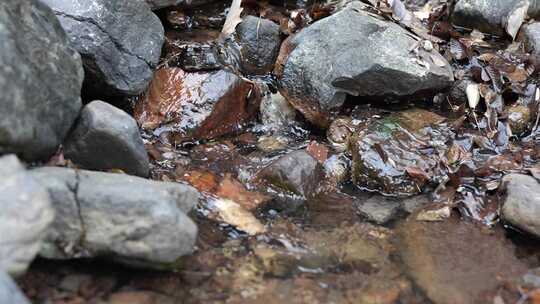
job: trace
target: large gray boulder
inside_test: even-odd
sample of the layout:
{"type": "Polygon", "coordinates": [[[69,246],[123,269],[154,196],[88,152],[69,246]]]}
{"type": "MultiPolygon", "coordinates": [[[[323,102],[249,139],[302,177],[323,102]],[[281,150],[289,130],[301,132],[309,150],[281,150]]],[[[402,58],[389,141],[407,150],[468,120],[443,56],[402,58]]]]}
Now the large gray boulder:
{"type": "Polygon", "coordinates": [[[53,154],[66,135],[77,116],[82,105],[80,97],[81,87],[84,75],[79,54],[69,46],[66,35],[51,10],[40,2],[35,0],[22,1],[16,0],[1,0],[0,5],[0,144],[0,154],[15,153],[28,160],[43,159],[53,154]]]}
{"type": "Polygon", "coordinates": [[[51,206],[48,192],[30,176],[15,155],[9,155],[0,158],[0,193],[0,269],[16,276],[24,273],[30,263],[39,251],[48,226],[52,223],[54,216],[54,211],[51,206]]]}
{"type": "MultiPolygon", "coordinates": [[[[479,30],[483,32],[499,35],[504,35],[505,31],[505,25],[509,17],[517,6],[521,5],[524,0],[460,0],[456,3],[452,17],[452,22],[457,25],[465,27],[479,30]]],[[[534,1],[529,1],[530,5],[528,11],[528,15],[535,17],[539,16],[540,10],[540,2],[534,1]]]]}
{"type": "Polygon", "coordinates": [[[4,272],[5,271],[0,270],[0,303],[19,304],[31,304],[25,296],[24,296],[10,276],[4,272]]]}
{"type": "Polygon", "coordinates": [[[102,0],[42,0],[52,8],[68,35],[72,46],[82,55],[86,74],[84,86],[84,93],[92,97],[126,95],[135,95],[141,93],[147,86],[152,78],[153,71],[159,60],[164,39],[164,29],[158,17],[154,14],[143,0],[116,1],[102,0]]]}
{"type": "Polygon", "coordinates": [[[197,227],[186,214],[192,210],[199,198],[199,194],[194,188],[182,184],[157,182],[127,175],[86,171],[78,171],[65,168],[45,167],[30,171],[31,175],[49,191],[53,205],[58,215],[50,230],[40,254],[45,258],[63,259],[104,256],[125,264],[141,267],[158,268],[166,267],[184,255],[192,253],[197,233],[197,227]]]}
{"type": "Polygon", "coordinates": [[[282,46],[276,67],[276,72],[280,78],[281,92],[289,101],[313,123],[323,127],[327,126],[329,113],[341,107],[347,94],[358,96],[409,96],[422,91],[437,91],[448,87],[453,80],[452,70],[447,61],[436,51],[427,51],[421,47],[417,47],[419,43],[411,34],[397,24],[376,18],[362,10],[362,4],[356,1],[330,17],[318,21],[286,40],[282,46]]]}
{"type": "Polygon", "coordinates": [[[99,170],[120,169],[128,174],[146,177],[149,173],[149,160],[136,121],[127,113],[111,105],[101,101],[94,101],[84,106],[77,124],[64,144],[64,155],[76,164],[88,169],[99,170]]]}
{"type": "Polygon", "coordinates": [[[521,229],[540,238],[540,183],[534,178],[530,176],[517,174],[511,174],[504,177],[503,182],[503,186],[507,195],[502,208],[502,218],[507,222],[521,229]]]}

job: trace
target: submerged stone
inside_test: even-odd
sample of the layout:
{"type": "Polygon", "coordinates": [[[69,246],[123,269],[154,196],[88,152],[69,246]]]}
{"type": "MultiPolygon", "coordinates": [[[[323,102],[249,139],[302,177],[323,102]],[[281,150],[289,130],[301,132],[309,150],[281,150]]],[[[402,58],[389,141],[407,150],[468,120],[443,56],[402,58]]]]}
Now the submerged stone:
{"type": "Polygon", "coordinates": [[[312,197],[316,195],[321,184],[324,178],[324,168],[317,160],[304,150],[299,150],[286,154],[259,172],[257,178],[276,190],[284,192],[288,194],[299,195],[305,198],[312,197]]]}
{"type": "Polygon", "coordinates": [[[416,109],[394,113],[373,122],[365,129],[357,130],[353,136],[351,146],[353,162],[352,169],[353,182],[360,187],[372,191],[376,191],[388,195],[413,195],[421,192],[423,187],[431,181],[435,181],[440,174],[439,166],[441,157],[447,149],[446,142],[452,138],[453,134],[448,126],[443,123],[445,119],[437,114],[428,111],[416,109]]]}
{"type": "Polygon", "coordinates": [[[188,73],[178,68],[163,68],[156,72],[155,77],[146,93],[135,107],[135,118],[143,129],[154,130],[161,126],[157,132],[172,131],[181,139],[207,139],[214,138],[239,131],[248,123],[253,121],[256,117],[260,101],[260,95],[257,88],[252,84],[229,72],[223,71],[204,73],[188,73]]]}
{"type": "Polygon", "coordinates": [[[461,304],[494,303],[493,299],[505,285],[519,279],[527,271],[527,267],[515,256],[513,245],[508,241],[500,230],[487,232],[476,224],[453,217],[447,220],[438,222],[431,222],[417,221],[415,216],[411,216],[406,222],[399,227],[400,252],[407,273],[435,304],[461,304]]]}

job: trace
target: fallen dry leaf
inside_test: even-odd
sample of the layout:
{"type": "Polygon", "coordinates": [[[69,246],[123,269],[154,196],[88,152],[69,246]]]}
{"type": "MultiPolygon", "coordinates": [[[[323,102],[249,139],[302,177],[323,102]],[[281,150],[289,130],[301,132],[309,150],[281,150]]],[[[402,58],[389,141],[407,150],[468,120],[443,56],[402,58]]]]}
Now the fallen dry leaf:
{"type": "Polygon", "coordinates": [[[306,152],[316,159],[319,163],[323,164],[328,158],[328,154],[329,150],[326,146],[315,141],[311,141],[313,142],[310,142],[306,149],[306,152]]]}
{"type": "Polygon", "coordinates": [[[213,202],[213,206],[216,212],[219,219],[220,220],[233,226],[240,230],[244,231],[250,235],[256,235],[265,232],[265,228],[257,218],[253,214],[242,207],[242,206],[231,200],[225,199],[218,199],[213,202]]]}
{"type": "Polygon", "coordinates": [[[198,190],[202,192],[213,193],[218,185],[217,179],[216,175],[211,172],[207,171],[198,171],[192,170],[194,171],[189,171],[184,174],[181,179],[187,182],[198,190]]]}
{"type": "Polygon", "coordinates": [[[247,210],[251,211],[255,209],[262,204],[271,199],[269,197],[258,192],[252,191],[247,190],[244,185],[234,178],[229,174],[226,174],[225,176],[219,185],[217,190],[215,194],[221,198],[231,200],[237,203],[247,210]]]}

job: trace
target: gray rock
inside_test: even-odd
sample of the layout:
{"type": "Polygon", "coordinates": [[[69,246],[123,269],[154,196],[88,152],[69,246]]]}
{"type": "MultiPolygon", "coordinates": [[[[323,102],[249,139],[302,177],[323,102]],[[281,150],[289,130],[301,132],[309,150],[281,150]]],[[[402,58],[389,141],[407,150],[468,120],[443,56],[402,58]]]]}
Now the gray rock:
{"type": "Polygon", "coordinates": [[[365,217],[370,221],[374,222],[381,225],[385,224],[394,219],[397,215],[400,209],[400,205],[399,201],[394,200],[377,195],[375,195],[365,201],[356,202],[356,208],[359,214],[365,217]]]}
{"type": "Polygon", "coordinates": [[[9,275],[8,275],[3,271],[0,270],[0,303],[19,304],[30,304],[30,302],[23,294],[19,289],[16,284],[9,275]]]}
{"type": "Polygon", "coordinates": [[[120,169],[129,174],[145,177],[149,175],[149,160],[136,121],[129,115],[120,109],[101,101],[93,101],[84,107],[79,120],[74,129],[68,137],[64,145],[65,156],[75,163],[87,169],[99,170],[120,169]]]}
{"type": "Polygon", "coordinates": [[[45,258],[62,259],[103,256],[110,257],[118,262],[139,267],[162,268],[175,261],[182,256],[192,252],[197,233],[197,227],[186,214],[192,210],[199,198],[198,192],[193,188],[184,184],[156,182],[126,175],[49,167],[32,170],[31,175],[48,189],[55,209],[58,215],[47,236],[41,254],[45,258]]]}
{"type": "Polygon", "coordinates": [[[84,86],[85,94],[94,97],[124,95],[135,95],[141,93],[147,86],[152,78],[153,71],[159,60],[164,39],[164,29],[158,17],[154,14],[143,0],[116,1],[102,0],[42,0],[52,8],[69,36],[71,44],[82,56],[86,74],[84,86]]]}
{"type": "Polygon", "coordinates": [[[28,160],[43,159],[53,154],[66,135],[81,109],[80,91],[84,75],[79,54],[68,46],[67,37],[51,10],[39,1],[33,0],[24,1],[14,0],[2,0],[0,6],[0,77],[0,154],[15,153],[28,160]]]}
{"type": "Polygon", "coordinates": [[[535,56],[537,60],[540,60],[540,22],[535,22],[523,26],[522,28],[523,38],[525,42],[526,50],[534,56],[535,56]]]}
{"type": "MultiPolygon", "coordinates": [[[[522,0],[459,0],[455,6],[452,18],[453,23],[460,26],[476,29],[486,33],[501,35],[505,34],[504,26],[506,21],[513,10],[522,0]]],[[[531,16],[539,16],[540,3],[535,3],[538,1],[530,1],[531,4],[529,8],[528,15],[531,16]]]]}
{"type": "Polygon", "coordinates": [[[428,195],[418,195],[410,198],[404,199],[401,203],[401,207],[405,212],[409,213],[413,213],[425,206],[429,205],[431,201],[428,195]]]}
{"type": "Polygon", "coordinates": [[[0,158],[0,193],[0,268],[12,275],[22,275],[41,248],[42,241],[46,234],[47,229],[54,219],[54,211],[51,206],[49,196],[46,190],[32,178],[14,154],[0,158]]]}
{"type": "Polygon", "coordinates": [[[244,73],[249,74],[266,74],[272,71],[281,46],[280,30],[279,26],[272,21],[252,16],[246,16],[238,26],[237,25],[235,36],[240,48],[241,68],[244,73]]]}
{"type": "Polygon", "coordinates": [[[178,5],[184,7],[194,7],[220,1],[212,0],[145,0],[150,6],[153,10],[171,6],[178,5]]]}
{"type": "Polygon", "coordinates": [[[419,47],[417,54],[411,51],[418,43],[408,32],[396,24],[378,19],[361,10],[361,3],[356,1],[332,16],[318,21],[285,41],[282,46],[276,67],[276,72],[280,78],[281,92],[311,122],[322,127],[328,126],[330,113],[342,106],[347,94],[358,96],[409,96],[421,91],[435,91],[448,87],[453,80],[452,69],[446,60],[436,51],[428,52],[419,47]]]}
{"type": "Polygon", "coordinates": [[[312,197],[316,195],[321,182],[324,178],[324,168],[319,162],[304,150],[297,150],[283,156],[259,172],[258,178],[267,182],[270,186],[293,195],[300,195],[306,198],[312,197]]]}
{"type": "Polygon", "coordinates": [[[506,191],[507,196],[502,207],[502,218],[507,222],[527,232],[540,237],[540,185],[536,179],[530,176],[517,174],[511,174],[504,177],[503,182],[503,186],[506,191]]]}

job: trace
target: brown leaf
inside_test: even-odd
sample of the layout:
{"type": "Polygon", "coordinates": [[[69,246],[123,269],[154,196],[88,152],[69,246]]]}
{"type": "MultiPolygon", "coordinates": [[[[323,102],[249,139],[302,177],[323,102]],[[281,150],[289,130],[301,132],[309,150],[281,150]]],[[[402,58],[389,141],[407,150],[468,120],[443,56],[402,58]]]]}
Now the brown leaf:
{"type": "Polygon", "coordinates": [[[329,150],[326,146],[319,143],[315,141],[311,141],[313,142],[310,142],[306,149],[307,154],[308,153],[317,160],[321,164],[325,162],[328,158],[328,154],[329,150]]]}
{"type": "Polygon", "coordinates": [[[192,170],[194,171],[189,171],[184,174],[184,176],[178,177],[182,180],[187,182],[198,190],[202,192],[210,193],[214,193],[216,188],[218,185],[217,178],[215,174],[209,171],[198,171],[192,170]]]}
{"type": "Polygon", "coordinates": [[[216,192],[216,195],[222,198],[234,201],[247,210],[251,211],[255,209],[263,203],[269,201],[271,198],[258,192],[256,192],[247,190],[242,183],[235,179],[229,174],[226,174],[224,178],[219,185],[216,192]]]}
{"type": "Polygon", "coordinates": [[[405,169],[407,173],[411,178],[420,182],[420,183],[424,183],[428,181],[430,178],[428,174],[424,171],[421,169],[417,167],[406,167],[406,169],[405,169]]]}

